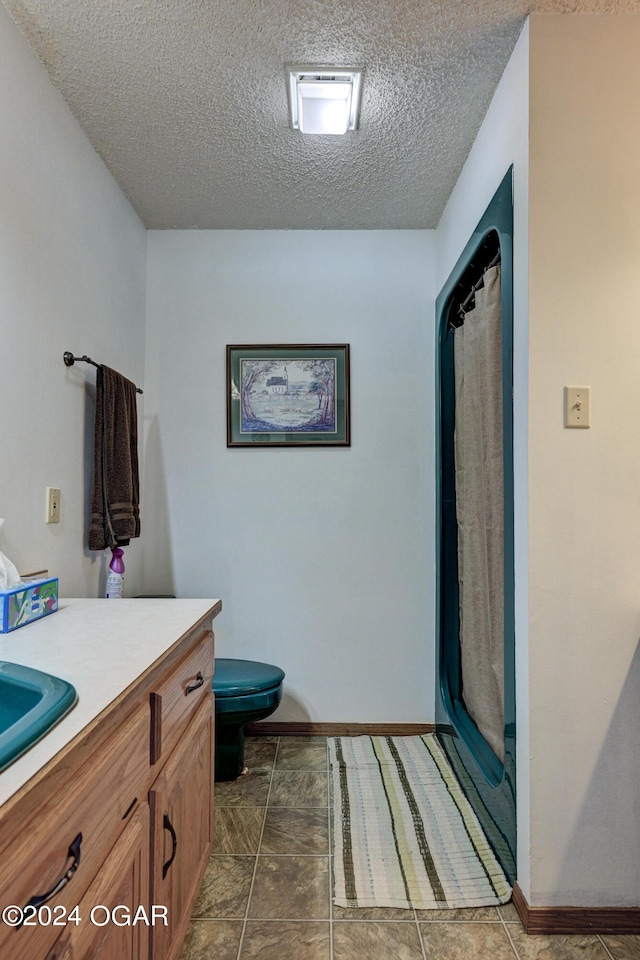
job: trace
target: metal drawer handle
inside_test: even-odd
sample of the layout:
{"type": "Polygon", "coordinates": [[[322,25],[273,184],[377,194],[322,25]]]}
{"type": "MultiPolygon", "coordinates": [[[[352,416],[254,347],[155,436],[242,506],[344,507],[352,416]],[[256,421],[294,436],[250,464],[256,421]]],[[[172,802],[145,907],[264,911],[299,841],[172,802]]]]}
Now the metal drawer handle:
{"type": "Polygon", "coordinates": [[[172,852],[167,862],[163,864],[162,873],[162,878],[164,879],[175,858],[177,849],[177,836],[174,828],[167,813],[165,813],[163,819],[163,828],[169,831],[172,839],[172,852]]]}
{"type": "Polygon", "coordinates": [[[196,683],[187,686],[185,692],[185,696],[188,695],[203,686],[204,682],[204,678],[202,672],[198,671],[197,675],[197,679],[196,683]]]}
{"type": "Polygon", "coordinates": [[[44,894],[32,897],[23,909],[23,913],[29,907],[33,907],[37,910],[41,906],[46,903],[52,898],[70,881],[80,865],[81,855],[82,832],[73,841],[68,850],[68,858],[73,858],[73,862],[51,890],[44,894]]]}

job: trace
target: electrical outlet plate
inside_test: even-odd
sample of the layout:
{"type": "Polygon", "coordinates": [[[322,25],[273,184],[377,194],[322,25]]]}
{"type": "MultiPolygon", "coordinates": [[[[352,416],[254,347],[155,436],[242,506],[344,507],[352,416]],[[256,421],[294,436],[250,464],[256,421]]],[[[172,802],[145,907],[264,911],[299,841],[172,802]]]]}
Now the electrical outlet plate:
{"type": "Polygon", "coordinates": [[[45,523],[58,523],[60,520],[60,496],[61,492],[59,488],[51,487],[47,487],[46,494],[46,512],[45,523]]]}
{"type": "Polygon", "coordinates": [[[591,407],[590,386],[565,386],[564,391],[564,424],[565,428],[589,428],[591,425],[591,407]]]}

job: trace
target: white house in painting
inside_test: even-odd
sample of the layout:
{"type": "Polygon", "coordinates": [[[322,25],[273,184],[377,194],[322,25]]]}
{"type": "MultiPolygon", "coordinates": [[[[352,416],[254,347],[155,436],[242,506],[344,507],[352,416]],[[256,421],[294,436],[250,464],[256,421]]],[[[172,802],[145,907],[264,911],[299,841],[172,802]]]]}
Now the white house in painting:
{"type": "Polygon", "coordinates": [[[283,376],[272,376],[267,379],[267,389],[270,394],[286,394],[288,391],[288,376],[286,367],[285,365],[283,376]]]}

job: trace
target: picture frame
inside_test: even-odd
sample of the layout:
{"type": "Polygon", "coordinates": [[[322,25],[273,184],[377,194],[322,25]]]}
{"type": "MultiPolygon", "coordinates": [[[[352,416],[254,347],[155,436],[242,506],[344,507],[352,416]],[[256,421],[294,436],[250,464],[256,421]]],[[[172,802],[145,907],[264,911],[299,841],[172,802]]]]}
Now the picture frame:
{"type": "Polygon", "coordinates": [[[350,446],[350,367],[349,344],[233,344],[226,347],[227,447],[350,446]]]}

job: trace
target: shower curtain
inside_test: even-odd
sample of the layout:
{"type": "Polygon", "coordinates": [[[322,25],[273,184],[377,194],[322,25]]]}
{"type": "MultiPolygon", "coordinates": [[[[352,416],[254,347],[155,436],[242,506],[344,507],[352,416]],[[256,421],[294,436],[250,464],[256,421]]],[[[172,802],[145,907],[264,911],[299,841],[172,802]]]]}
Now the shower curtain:
{"type": "Polygon", "coordinates": [[[499,265],[484,272],[484,285],[475,294],[475,307],[466,314],[463,325],[456,329],[454,346],[455,388],[455,428],[454,432],[456,507],[458,530],[459,627],[462,698],[468,713],[499,759],[504,761],[504,532],[501,295],[499,265]]]}

